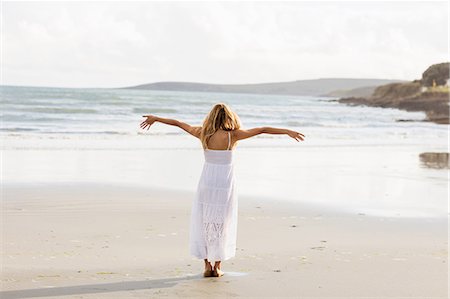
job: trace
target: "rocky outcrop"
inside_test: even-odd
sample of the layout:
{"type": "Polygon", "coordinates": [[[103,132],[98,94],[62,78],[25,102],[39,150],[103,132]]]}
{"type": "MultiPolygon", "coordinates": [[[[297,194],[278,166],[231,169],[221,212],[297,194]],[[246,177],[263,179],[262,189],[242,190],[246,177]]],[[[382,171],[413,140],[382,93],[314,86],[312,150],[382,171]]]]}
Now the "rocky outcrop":
{"type": "Polygon", "coordinates": [[[371,96],[365,97],[354,97],[340,98],[338,102],[353,105],[363,105],[376,107],[395,108],[410,111],[423,111],[426,115],[426,121],[431,121],[440,124],[449,124],[449,94],[448,87],[443,86],[434,88],[424,85],[423,82],[431,80],[447,83],[448,77],[448,72],[447,75],[441,73],[444,64],[437,64],[435,68],[431,67],[427,69],[425,77],[420,80],[416,80],[406,83],[393,83],[380,86],[375,89],[371,96]]]}
{"type": "Polygon", "coordinates": [[[441,64],[436,64],[429,67],[422,75],[422,77],[421,82],[423,86],[427,86],[427,87],[435,85],[441,85],[441,86],[446,84],[448,79],[449,79],[449,74],[450,70],[449,67],[450,63],[439,63],[441,64]]]}
{"type": "Polygon", "coordinates": [[[450,169],[450,164],[449,153],[441,152],[424,152],[419,155],[420,161],[421,161],[423,166],[430,168],[442,169],[445,168],[450,169]]]}

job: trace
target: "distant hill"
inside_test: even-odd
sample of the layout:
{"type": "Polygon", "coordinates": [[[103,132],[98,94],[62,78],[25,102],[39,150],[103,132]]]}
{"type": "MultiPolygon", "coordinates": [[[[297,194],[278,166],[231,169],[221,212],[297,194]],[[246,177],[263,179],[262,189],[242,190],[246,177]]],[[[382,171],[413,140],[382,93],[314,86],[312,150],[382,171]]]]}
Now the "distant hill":
{"type": "Polygon", "coordinates": [[[400,109],[408,111],[421,111],[425,112],[427,121],[431,121],[440,124],[450,124],[449,111],[449,90],[448,81],[450,76],[449,71],[450,64],[447,62],[432,65],[422,74],[422,78],[410,82],[394,83],[379,86],[375,88],[372,94],[363,96],[353,95],[349,97],[341,98],[337,101],[352,105],[360,105],[400,109]]]}
{"type": "Polygon", "coordinates": [[[377,87],[378,86],[366,86],[364,87],[360,87],[352,89],[344,90],[336,90],[326,94],[326,96],[335,97],[362,97],[369,96],[374,92],[377,87]]]}
{"type": "Polygon", "coordinates": [[[322,78],[318,79],[300,80],[288,82],[267,83],[245,84],[213,84],[185,82],[159,82],[139,85],[124,88],[129,89],[157,90],[178,91],[207,92],[236,93],[263,94],[280,95],[296,95],[319,96],[332,96],[333,92],[338,91],[342,93],[348,90],[353,90],[359,88],[370,88],[373,90],[377,86],[397,82],[406,82],[401,80],[377,79],[363,79],[341,78],[322,78]]]}

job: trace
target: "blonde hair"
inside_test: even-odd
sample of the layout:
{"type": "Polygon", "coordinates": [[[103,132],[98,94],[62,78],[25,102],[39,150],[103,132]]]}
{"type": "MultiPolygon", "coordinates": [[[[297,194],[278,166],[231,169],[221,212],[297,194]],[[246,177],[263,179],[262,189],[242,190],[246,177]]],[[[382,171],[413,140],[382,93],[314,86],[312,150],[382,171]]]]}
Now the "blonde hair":
{"type": "Polygon", "coordinates": [[[235,130],[240,128],[241,126],[240,120],[237,114],[229,108],[229,106],[223,103],[218,103],[213,107],[204,120],[201,131],[200,138],[204,149],[207,148],[207,142],[212,135],[218,130],[221,129],[226,131],[230,131],[235,130]]]}

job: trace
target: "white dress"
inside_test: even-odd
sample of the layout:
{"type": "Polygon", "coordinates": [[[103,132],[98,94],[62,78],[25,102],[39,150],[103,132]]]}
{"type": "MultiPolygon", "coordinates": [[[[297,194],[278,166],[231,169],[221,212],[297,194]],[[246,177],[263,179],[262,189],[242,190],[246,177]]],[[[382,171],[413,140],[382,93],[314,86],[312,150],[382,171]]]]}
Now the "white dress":
{"type": "Polygon", "coordinates": [[[230,149],[230,132],[228,132],[228,146],[227,150],[213,150],[205,149],[204,154],[205,160],[195,196],[193,201],[191,217],[189,242],[191,255],[201,259],[208,259],[209,262],[219,261],[223,261],[235,256],[236,250],[238,205],[232,157],[234,152],[230,149]]]}

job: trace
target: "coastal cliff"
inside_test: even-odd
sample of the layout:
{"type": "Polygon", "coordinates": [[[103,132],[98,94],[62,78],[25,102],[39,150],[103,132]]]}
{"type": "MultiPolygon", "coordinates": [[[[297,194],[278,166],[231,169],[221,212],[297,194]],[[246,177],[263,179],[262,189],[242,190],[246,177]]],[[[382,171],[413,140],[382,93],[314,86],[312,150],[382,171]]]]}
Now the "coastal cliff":
{"type": "Polygon", "coordinates": [[[431,121],[440,124],[449,124],[449,63],[441,63],[430,66],[422,75],[422,78],[411,82],[401,83],[391,83],[377,87],[370,96],[362,97],[352,97],[340,98],[338,102],[353,105],[362,105],[387,108],[395,108],[410,111],[423,111],[426,115],[425,121],[431,121]]]}

